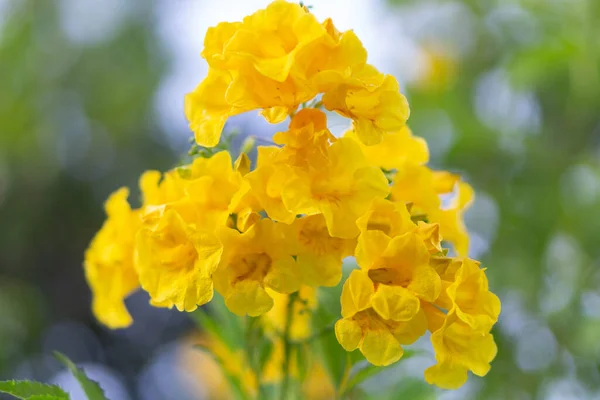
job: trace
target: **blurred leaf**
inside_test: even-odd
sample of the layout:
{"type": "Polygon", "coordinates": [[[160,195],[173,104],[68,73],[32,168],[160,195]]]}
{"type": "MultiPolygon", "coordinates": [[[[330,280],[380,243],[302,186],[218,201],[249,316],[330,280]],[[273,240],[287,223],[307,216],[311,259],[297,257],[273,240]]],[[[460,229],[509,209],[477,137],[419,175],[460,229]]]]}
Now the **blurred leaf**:
{"type": "Polygon", "coordinates": [[[56,385],[49,385],[37,382],[27,381],[12,381],[6,381],[0,382],[0,392],[9,394],[19,399],[28,400],[69,400],[69,395],[56,385]]]}
{"type": "Polygon", "coordinates": [[[221,296],[216,293],[213,299],[207,306],[198,309],[194,312],[190,314],[200,330],[203,330],[227,344],[229,348],[234,349],[243,348],[246,341],[243,324],[244,319],[237,317],[227,309],[221,296]]]}
{"type": "Polygon", "coordinates": [[[320,349],[319,353],[323,360],[325,366],[331,377],[335,387],[339,387],[343,379],[346,370],[349,357],[345,351],[338,342],[333,331],[321,336],[321,337],[318,341],[318,345],[320,349]]]}
{"type": "Polygon", "coordinates": [[[220,367],[223,374],[229,384],[229,386],[232,390],[235,398],[243,400],[251,398],[246,393],[243,387],[242,383],[238,377],[232,376],[226,368],[224,362],[207,347],[202,345],[195,345],[194,348],[198,350],[206,353],[212,357],[216,361],[220,367]]]}
{"type": "Polygon", "coordinates": [[[274,346],[272,342],[268,339],[264,339],[263,341],[262,339],[259,349],[259,364],[258,366],[261,371],[263,370],[266,364],[269,360],[273,351],[274,346]]]}
{"type": "Polygon", "coordinates": [[[28,400],[59,400],[61,399],[54,396],[48,395],[35,395],[30,397],[29,396],[28,400]]]}
{"type": "Polygon", "coordinates": [[[88,378],[84,371],[76,366],[73,362],[64,355],[58,352],[55,352],[54,355],[57,359],[69,369],[72,374],[77,380],[84,391],[86,395],[88,400],[108,400],[105,395],[103,390],[98,383],[88,378]]]}
{"type": "Polygon", "coordinates": [[[382,400],[410,399],[413,400],[432,400],[436,398],[434,386],[432,386],[420,379],[400,377],[397,383],[393,385],[387,392],[387,394],[379,397],[382,400]]]}
{"type": "Polygon", "coordinates": [[[298,373],[298,377],[300,382],[304,382],[305,379],[309,370],[310,364],[310,347],[306,344],[300,344],[295,345],[298,373]]]}
{"type": "MultiPolygon", "coordinates": [[[[346,386],[345,390],[349,392],[356,386],[373,377],[389,369],[398,366],[395,363],[384,367],[379,366],[375,366],[371,364],[367,364],[365,367],[361,368],[352,374],[351,375],[346,386]]],[[[405,350],[402,361],[407,359],[414,355],[415,353],[411,351],[405,350]]],[[[356,351],[352,353],[356,353],[356,351]]]]}

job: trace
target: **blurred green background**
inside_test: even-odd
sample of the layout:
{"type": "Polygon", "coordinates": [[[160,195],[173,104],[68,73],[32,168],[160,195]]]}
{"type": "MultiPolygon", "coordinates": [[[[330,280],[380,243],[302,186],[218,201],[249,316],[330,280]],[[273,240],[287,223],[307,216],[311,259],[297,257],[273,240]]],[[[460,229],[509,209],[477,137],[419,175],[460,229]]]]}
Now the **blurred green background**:
{"type": "MultiPolygon", "coordinates": [[[[396,74],[411,105],[410,127],[430,143],[433,167],[459,172],[476,188],[477,199],[465,218],[472,235],[471,254],[486,265],[491,287],[502,299],[503,311],[495,332],[500,352],[486,378],[474,378],[459,392],[444,392],[414,383],[429,360],[408,360],[419,365],[371,385],[373,390],[402,381],[410,382],[412,397],[454,399],[600,399],[600,23],[600,0],[370,1],[312,0],[313,12],[320,18],[331,16],[340,29],[354,29],[370,52],[370,60],[383,71],[396,74]]],[[[102,203],[111,191],[125,185],[135,189],[138,175],[146,169],[166,169],[176,164],[187,148],[190,135],[183,114],[183,95],[202,79],[206,69],[199,55],[205,28],[222,20],[236,20],[269,2],[265,1],[149,0],[0,0],[0,378],[29,378],[75,386],[49,354],[58,349],[85,366],[91,376],[103,382],[111,399],[203,399],[194,376],[178,362],[177,349],[194,324],[183,314],[150,308],[142,293],[127,300],[136,321],[131,329],[111,333],[96,323],[90,312],[90,296],[81,267],[83,251],[103,220],[102,203]]],[[[270,134],[277,129],[253,115],[234,119],[231,124],[246,134],[270,134]]]]}

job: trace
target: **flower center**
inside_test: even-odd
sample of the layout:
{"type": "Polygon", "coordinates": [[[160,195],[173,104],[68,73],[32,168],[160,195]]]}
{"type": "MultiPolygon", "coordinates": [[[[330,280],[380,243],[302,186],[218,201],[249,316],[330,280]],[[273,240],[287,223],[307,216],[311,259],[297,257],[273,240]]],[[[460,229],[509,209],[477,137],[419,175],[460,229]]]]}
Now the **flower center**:
{"type": "Polygon", "coordinates": [[[369,270],[368,275],[371,280],[376,283],[387,285],[407,287],[412,280],[412,271],[404,268],[393,268],[386,267],[382,268],[369,270]]]}
{"type": "Polygon", "coordinates": [[[251,254],[247,254],[238,256],[229,264],[232,272],[232,283],[235,284],[238,282],[245,280],[249,280],[262,281],[269,271],[272,263],[272,260],[270,256],[264,253],[255,253],[251,254]]]}

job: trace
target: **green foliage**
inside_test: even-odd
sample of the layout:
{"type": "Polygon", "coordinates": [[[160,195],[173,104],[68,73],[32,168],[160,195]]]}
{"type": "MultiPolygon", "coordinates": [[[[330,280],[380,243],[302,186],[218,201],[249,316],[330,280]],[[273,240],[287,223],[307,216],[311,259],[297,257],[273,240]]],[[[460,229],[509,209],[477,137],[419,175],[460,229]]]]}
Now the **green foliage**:
{"type": "MultiPolygon", "coordinates": [[[[345,386],[345,391],[350,392],[356,386],[388,369],[393,368],[398,366],[394,364],[388,366],[382,367],[367,364],[350,375],[348,382],[345,386]]],[[[406,361],[413,354],[409,351],[405,351],[405,352],[400,362],[406,361]]]]}
{"type": "Polygon", "coordinates": [[[239,378],[230,374],[227,370],[225,364],[224,366],[225,361],[213,353],[211,349],[206,347],[202,345],[196,345],[195,347],[197,350],[202,351],[213,358],[218,364],[234,395],[235,399],[241,400],[245,400],[250,399],[250,395],[246,392],[239,378]]]}
{"type": "Polygon", "coordinates": [[[55,358],[68,368],[71,373],[76,379],[79,383],[87,397],[87,400],[108,400],[105,395],[103,390],[98,383],[88,378],[84,371],[76,366],[71,360],[64,355],[58,352],[54,353],[55,358]]]}
{"type": "Polygon", "coordinates": [[[69,395],[59,387],[54,385],[50,385],[29,381],[16,381],[6,381],[0,382],[0,392],[9,394],[19,399],[28,400],[69,400],[69,395]]]}

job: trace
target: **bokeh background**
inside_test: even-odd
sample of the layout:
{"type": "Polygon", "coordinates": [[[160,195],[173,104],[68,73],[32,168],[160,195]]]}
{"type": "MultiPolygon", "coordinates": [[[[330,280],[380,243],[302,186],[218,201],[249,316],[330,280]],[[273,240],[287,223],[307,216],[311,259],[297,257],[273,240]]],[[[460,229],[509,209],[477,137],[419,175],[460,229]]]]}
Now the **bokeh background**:
{"type": "MultiPolygon", "coordinates": [[[[321,19],[331,15],[339,29],[354,29],[367,47],[371,63],[396,76],[411,104],[410,128],[429,141],[433,167],[459,172],[477,189],[477,199],[465,218],[472,235],[471,254],[485,263],[491,287],[503,301],[502,315],[495,331],[500,352],[486,378],[474,378],[458,392],[444,392],[421,385],[418,398],[467,399],[600,399],[600,23],[600,1],[594,0],[352,0],[312,0],[313,12],[321,19]]],[[[60,383],[78,398],[76,385],[51,356],[53,349],[64,352],[104,385],[111,400],[197,399],[205,396],[199,373],[181,361],[194,325],[186,314],[150,308],[143,293],[127,300],[136,323],[129,329],[111,332],[96,323],[90,312],[90,295],[81,269],[83,251],[103,220],[102,202],[112,190],[124,185],[135,188],[138,176],[146,169],[169,169],[188,150],[190,133],[183,114],[183,96],[203,78],[207,67],[199,55],[206,28],[223,20],[237,20],[269,2],[255,0],[0,0],[0,378],[25,378],[60,383]]],[[[420,375],[431,357],[414,357],[399,371],[366,386],[373,391],[420,375]]],[[[230,125],[245,134],[268,135],[277,130],[253,114],[235,118],[230,125]]]]}

